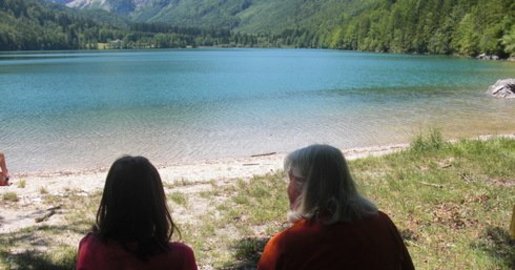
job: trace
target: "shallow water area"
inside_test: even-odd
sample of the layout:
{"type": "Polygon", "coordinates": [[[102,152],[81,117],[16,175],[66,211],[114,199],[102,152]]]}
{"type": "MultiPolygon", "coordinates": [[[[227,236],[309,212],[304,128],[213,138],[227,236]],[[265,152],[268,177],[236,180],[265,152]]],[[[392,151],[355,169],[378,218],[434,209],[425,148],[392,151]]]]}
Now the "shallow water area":
{"type": "Polygon", "coordinates": [[[515,133],[515,100],[494,99],[485,94],[488,86],[503,78],[515,77],[515,63],[446,57],[363,53],[329,50],[269,49],[185,49],[181,50],[4,53],[0,54],[0,120],[2,124],[0,135],[0,150],[6,153],[10,170],[14,173],[94,169],[108,167],[114,159],[124,154],[145,155],[158,165],[204,162],[223,159],[247,157],[254,154],[273,152],[283,153],[311,143],[329,143],[345,149],[408,142],[413,136],[430,128],[439,128],[447,138],[468,137],[484,134],[515,133]]]}

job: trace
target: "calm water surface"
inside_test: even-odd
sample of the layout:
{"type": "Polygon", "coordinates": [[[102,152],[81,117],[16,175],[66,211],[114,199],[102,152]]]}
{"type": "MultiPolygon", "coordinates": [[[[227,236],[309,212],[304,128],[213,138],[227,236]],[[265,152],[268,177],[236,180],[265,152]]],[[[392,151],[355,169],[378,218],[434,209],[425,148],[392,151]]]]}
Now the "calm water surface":
{"type": "Polygon", "coordinates": [[[479,61],[459,58],[374,54],[326,50],[261,49],[194,49],[176,50],[100,52],[0,53],[0,150],[6,153],[12,173],[86,169],[109,166],[114,159],[123,154],[143,154],[158,164],[185,163],[223,158],[242,157],[265,152],[286,152],[311,143],[328,143],[344,148],[360,147],[409,141],[412,136],[430,128],[440,128],[447,137],[460,137],[484,134],[511,133],[515,131],[515,100],[498,100],[485,95],[486,88],[500,78],[515,77],[515,63],[479,61]]]}

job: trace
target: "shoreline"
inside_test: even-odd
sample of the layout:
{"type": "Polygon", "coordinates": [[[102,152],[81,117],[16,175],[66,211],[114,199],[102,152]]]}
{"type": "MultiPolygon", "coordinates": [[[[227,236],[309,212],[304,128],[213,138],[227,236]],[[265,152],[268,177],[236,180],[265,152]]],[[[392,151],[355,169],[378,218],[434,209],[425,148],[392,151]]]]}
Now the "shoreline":
{"type": "MultiPolygon", "coordinates": [[[[0,233],[7,233],[16,231],[20,229],[36,225],[36,219],[43,213],[48,212],[49,207],[60,207],[60,205],[49,204],[47,200],[48,196],[66,197],[70,194],[81,196],[88,196],[101,192],[104,186],[107,168],[94,170],[50,172],[23,175],[19,174],[12,175],[11,186],[0,186],[0,196],[10,193],[15,195],[17,199],[13,202],[4,201],[0,223],[0,233]]],[[[165,187],[175,189],[187,189],[191,192],[206,189],[206,185],[214,185],[221,186],[233,184],[236,179],[250,180],[253,176],[272,173],[282,170],[283,160],[286,154],[273,152],[254,155],[244,158],[236,158],[185,164],[179,164],[163,166],[156,166],[160,174],[165,187]]],[[[407,149],[411,145],[408,143],[395,144],[347,149],[341,149],[347,160],[357,159],[372,156],[380,156],[397,152],[407,149]]],[[[477,136],[469,139],[485,140],[493,138],[508,138],[515,139],[515,132],[510,134],[477,136]]],[[[52,219],[51,223],[58,223],[63,222],[61,217],[52,219]]],[[[458,140],[447,140],[452,143],[458,140]]]]}
{"type": "MultiPolygon", "coordinates": [[[[156,165],[164,184],[173,184],[182,182],[203,183],[214,181],[219,182],[243,178],[248,180],[255,175],[262,175],[282,170],[284,158],[288,153],[276,152],[257,154],[245,157],[233,158],[226,158],[215,160],[205,160],[196,162],[156,165]]],[[[102,189],[107,172],[109,167],[93,169],[23,173],[11,173],[10,186],[0,187],[0,194],[10,190],[18,192],[24,195],[38,193],[43,189],[52,194],[60,194],[64,190],[79,190],[87,193],[102,189]],[[22,181],[26,187],[19,187],[22,181]]],[[[391,144],[341,149],[346,159],[350,160],[372,156],[380,156],[404,150],[409,147],[410,143],[391,144]]],[[[482,135],[466,138],[470,139],[485,140],[493,138],[508,138],[515,139],[515,133],[498,134],[482,135]]],[[[451,139],[447,142],[455,142],[459,139],[451,139]]]]}
{"type": "MultiPolygon", "coordinates": [[[[289,153],[283,152],[269,152],[267,153],[258,153],[242,157],[227,157],[216,159],[212,159],[200,160],[196,162],[173,162],[161,164],[153,163],[160,172],[162,171],[173,176],[173,180],[210,180],[217,177],[216,172],[212,178],[207,175],[210,168],[226,169],[230,172],[232,167],[239,166],[247,168],[242,175],[238,174],[231,176],[226,175],[223,179],[231,179],[251,176],[255,174],[265,174],[268,171],[262,167],[277,169],[282,169],[282,163],[285,157],[289,153]],[[194,172],[190,169],[200,169],[200,172],[194,172]],[[250,176],[248,172],[258,171],[250,176]],[[172,169],[176,169],[179,171],[174,173],[172,169]],[[259,173],[260,169],[263,172],[259,173]]],[[[88,168],[72,170],[61,170],[39,171],[16,173],[11,173],[11,184],[14,184],[13,180],[39,178],[63,177],[72,176],[81,176],[100,174],[106,174],[110,167],[99,167],[97,168],[88,168]]],[[[348,148],[346,149],[340,148],[347,160],[362,158],[369,156],[379,156],[403,150],[409,147],[411,143],[393,143],[388,144],[348,148]]],[[[479,135],[465,138],[463,139],[480,140],[485,140],[493,138],[508,138],[515,139],[515,132],[511,133],[479,135]]],[[[461,139],[450,139],[445,141],[453,143],[461,139]]]]}
{"type": "MultiPolygon", "coordinates": [[[[13,202],[4,202],[0,222],[0,234],[13,232],[38,224],[36,220],[53,208],[60,209],[61,205],[57,203],[48,202],[48,198],[54,196],[63,198],[72,194],[80,196],[88,196],[102,192],[108,168],[99,168],[94,170],[45,172],[30,174],[13,174],[10,181],[11,185],[0,187],[0,198],[9,193],[16,195],[17,200],[13,202]]],[[[161,176],[165,189],[186,189],[190,192],[195,192],[206,189],[206,186],[214,185],[219,186],[231,185],[237,179],[249,180],[256,175],[262,175],[282,170],[283,162],[286,153],[273,152],[253,155],[245,158],[220,159],[215,161],[202,161],[194,163],[156,166],[161,176]]],[[[342,150],[348,160],[374,155],[382,155],[406,149],[410,144],[392,144],[380,146],[357,148],[342,150]]],[[[60,224],[65,222],[60,214],[43,224],[60,224]]],[[[59,214],[66,210],[58,210],[59,214]]]]}
{"type": "MultiPolygon", "coordinates": [[[[229,182],[236,179],[249,179],[256,175],[262,175],[282,170],[284,159],[287,153],[273,152],[269,153],[257,154],[243,158],[228,158],[211,161],[200,161],[196,163],[190,163],[156,166],[165,185],[200,185],[212,182],[220,183],[229,182]]],[[[10,186],[0,187],[0,196],[5,193],[12,192],[17,193],[20,205],[28,206],[35,202],[41,202],[45,195],[65,196],[67,192],[73,191],[86,196],[95,192],[100,192],[103,188],[108,168],[99,168],[87,170],[43,172],[19,174],[11,174],[10,186]]],[[[344,149],[342,151],[348,160],[371,156],[383,155],[406,149],[410,144],[391,144],[378,146],[344,149]]]]}
{"type": "MultiPolygon", "coordinates": [[[[190,168],[198,168],[218,166],[226,167],[228,169],[234,166],[242,166],[250,169],[254,167],[261,167],[266,165],[279,164],[281,170],[283,160],[287,154],[286,152],[271,152],[267,153],[259,153],[243,157],[228,157],[210,160],[203,160],[195,162],[183,162],[159,164],[154,164],[159,171],[169,172],[175,168],[182,170],[190,168]]],[[[97,168],[89,168],[73,170],[61,170],[39,171],[16,173],[11,173],[11,184],[13,179],[63,177],[77,175],[92,175],[102,173],[107,173],[110,167],[99,167],[97,168]]],[[[397,143],[395,144],[390,144],[359,147],[344,149],[340,149],[348,160],[365,157],[370,155],[374,156],[386,154],[408,148],[410,143],[397,143]]],[[[206,178],[202,175],[187,171],[184,177],[174,177],[189,179],[198,176],[202,179],[206,178]]],[[[513,136],[515,139],[515,134],[502,135],[503,136],[513,136]]],[[[230,178],[237,178],[242,177],[239,175],[230,178]]]]}

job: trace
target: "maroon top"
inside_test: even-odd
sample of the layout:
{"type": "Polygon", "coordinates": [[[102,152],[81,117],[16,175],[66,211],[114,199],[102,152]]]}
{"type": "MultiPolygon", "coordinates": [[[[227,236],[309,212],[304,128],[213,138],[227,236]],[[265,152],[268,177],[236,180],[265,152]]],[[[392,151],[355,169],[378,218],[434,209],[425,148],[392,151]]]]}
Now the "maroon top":
{"type": "Polygon", "coordinates": [[[327,225],[314,221],[300,220],[291,227],[275,235],[267,244],[258,264],[258,270],[281,269],[322,269],[326,270],[337,269],[414,269],[411,258],[396,227],[386,214],[379,211],[377,215],[370,216],[362,219],[350,222],[341,222],[331,225],[327,225]]]}
{"type": "Polygon", "coordinates": [[[146,261],[140,260],[133,254],[126,250],[119,244],[113,241],[102,242],[98,237],[91,233],[89,233],[80,241],[77,259],[76,269],[110,270],[123,269],[131,270],[142,269],[156,269],[193,270],[197,270],[194,255],[192,249],[185,244],[174,242],[169,244],[169,251],[155,255],[151,257],[146,261]]]}

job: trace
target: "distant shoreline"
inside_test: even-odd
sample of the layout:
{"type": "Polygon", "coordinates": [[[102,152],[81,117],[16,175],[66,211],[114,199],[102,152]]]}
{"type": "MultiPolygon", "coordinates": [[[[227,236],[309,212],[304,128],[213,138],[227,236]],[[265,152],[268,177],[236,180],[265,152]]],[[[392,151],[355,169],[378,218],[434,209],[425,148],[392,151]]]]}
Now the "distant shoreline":
{"type": "Polygon", "coordinates": [[[17,53],[43,53],[82,52],[119,52],[142,51],[176,50],[179,51],[183,50],[222,49],[266,49],[288,49],[311,50],[331,50],[355,52],[370,53],[401,55],[414,56],[418,56],[422,55],[427,56],[433,56],[456,57],[476,60],[485,61],[508,62],[515,62],[515,56],[500,57],[496,55],[488,55],[484,53],[475,56],[471,56],[456,54],[440,54],[422,53],[424,54],[404,52],[403,53],[389,52],[362,51],[356,50],[333,48],[325,48],[321,47],[313,48],[305,47],[307,48],[300,48],[292,46],[265,47],[267,46],[259,47],[249,47],[227,46],[218,45],[218,46],[175,47],[165,48],[125,48],[95,49],[71,49],[39,50],[0,50],[0,55],[9,55],[17,53]]]}

